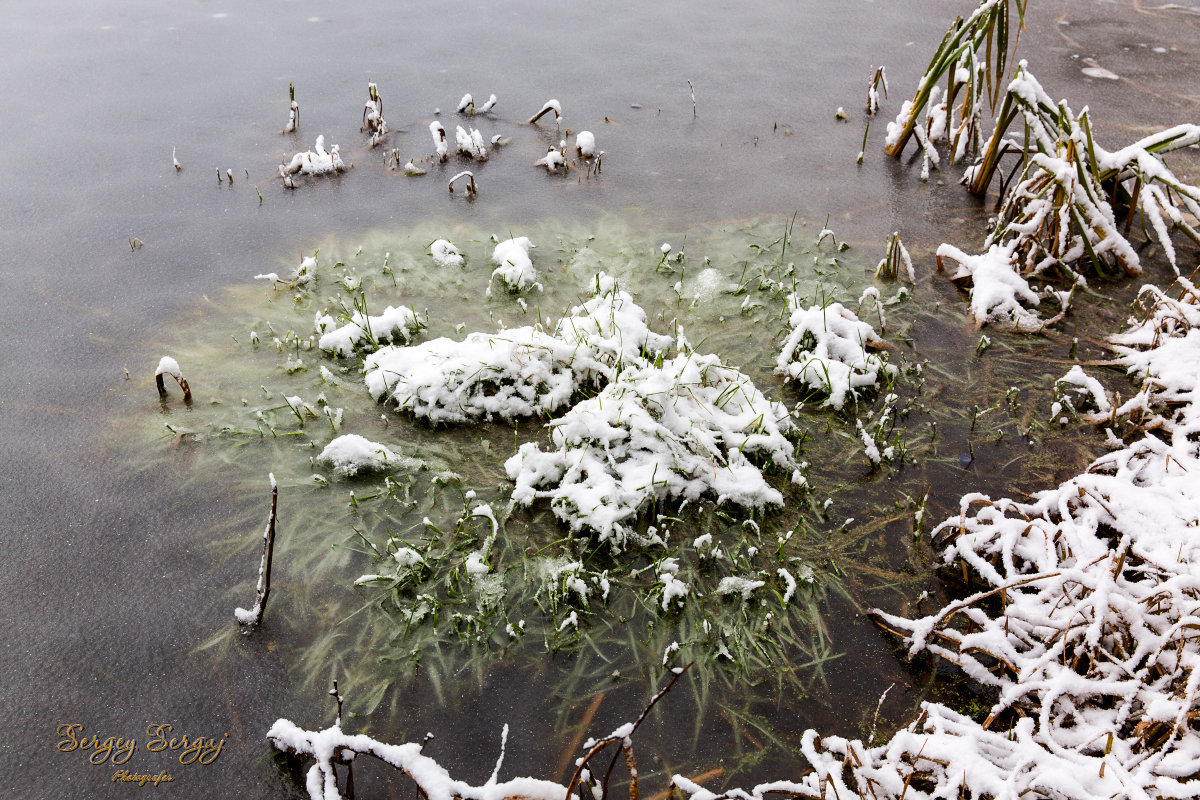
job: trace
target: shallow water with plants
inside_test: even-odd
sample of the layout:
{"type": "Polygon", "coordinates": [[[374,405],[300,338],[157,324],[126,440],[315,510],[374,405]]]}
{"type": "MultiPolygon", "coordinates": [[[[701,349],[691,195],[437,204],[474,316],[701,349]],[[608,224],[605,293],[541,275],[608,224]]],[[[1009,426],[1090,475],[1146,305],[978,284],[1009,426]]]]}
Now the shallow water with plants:
{"type": "MultiPolygon", "coordinates": [[[[5,779],[23,796],[127,797],[118,769],[173,773],[168,789],[186,797],[304,797],[304,779],[263,738],[278,716],[315,730],[332,722],[331,680],[346,698],[345,728],[391,742],[415,741],[456,775],[483,782],[509,729],[503,773],[565,780],[581,743],[635,717],[674,667],[693,664],[637,732],[643,793],[663,792],[676,771],[716,789],[793,775],[804,730],[881,740],[912,720],[921,699],[944,698],[981,716],[991,699],[943,670],[910,666],[866,613],[929,614],[959,589],[927,538],[971,490],[1002,497],[1039,490],[1077,473],[1103,449],[1092,427],[1051,412],[1056,382],[1073,364],[1108,360],[1104,337],[1122,325],[1138,287],[1127,279],[1092,280],[1063,321],[1035,336],[975,328],[964,295],[935,264],[940,242],[978,249],[994,205],[956,190],[957,167],[919,181],[920,164],[885,157],[880,139],[945,26],[974,3],[768,4],[731,20],[711,2],[558,10],[527,2],[460,15],[428,10],[270,3],[251,9],[62,3],[70,23],[33,8],[14,10],[3,33],[14,117],[28,121],[0,156],[14,189],[0,198],[11,236],[0,261],[4,311],[13,331],[0,434],[10,455],[3,495],[11,511],[0,575],[13,625],[1,652],[5,779]],[[735,462],[770,503],[717,502],[718,490],[682,501],[657,474],[615,528],[573,528],[572,508],[540,483],[532,503],[513,502],[516,453],[550,455],[575,406],[608,403],[622,376],[713,356],[710,373],[673,394],[710,412],[781,403],[782,450],[754,450],[773,433],[765,415],[696,482],[735,462]],[[402,344],[556,334],[558,321],[624,291],[662,347],[606,362],[557,406],[531,415],[434,422],[369,393],[362,368],[375,351],[402,344]],[[831,408],[826,387],[785,379],[778,359],[800,309],[848,309],[878,333],[878,381],[831,408]],[[271,598],[262,625],[243,636],[232,611],[253,601],[271,474],[280,486],[271,598]],[[321,349],[322,333],[392,306],[419,321],[390,344],[369,329],[342,354],[321,349]],[[146,749],[148,725],[225,742],[218,760],[185,765],[146,749]],[[320,456],[332,440],[353,433],[389,450],[384,468],[347,477],[320,456]],[[540,288],[512,293],[493,275],[496,243],[527,236],[540,288]],[[321,135],[340,146],[345,172],[283,181],[276,168],[321,135]],[[433,155],[430,122],[498,136],[487,162],[433,155]],[[125,765],[61,747],[64,724],[89,735],[137,738],[141,748],[125,765]],[[533,161],[590,128],[604,161],[553,175],[533,161]],[[194,399],[156,398],[153,365],[165,354],[179,361],[194,399]],[[894,230],[913,254],[914,282],[875,276],[894,230]],[[866,77],[885,63],[892,92],[864,138],[866,77]],[[488,113],[452,110],[466,90],[501,99],[488,113]],[[465,263],[437,266],[429,249],[440,238],[455,243],[465,263]],[[550,96],[561,100],[563,122],[524,123],[550,96]],[[390,127],[365,130],[369,81],[390,127]],[[447,180],[471,168],[478,193],[446,192],[447,180]],[[300,107],[298,131],[283,134],[293,96],[300,107]],[[93,74],[87,92],[69,76],[93,74]],[[736,374],[729,392],[707,389],[736,374]]],[[[1196,113],[1196,100],[1178,81],[1195,70],[1192,15],[1133,4],[1030,4],[1021,49],[1051,93],[1091,107],[1098,137],[1131,141],[1196,113]]],[[[355,771],[359,798],[412,792],[403,776],[365,763],[355,771]]],[[[1155,244],[1141,250],[1149,281],[1173,277],[1155,244]]],[[[1175,172],[1196,182],[1194,152],[1170,156],[1175,172]]],[[[1195,246],[1177,241],[1180,264],[1196,262],[1195,246]]],[[[1100,375],[1110,390],[1129,391],[1116,371],[1100,375]]]]}

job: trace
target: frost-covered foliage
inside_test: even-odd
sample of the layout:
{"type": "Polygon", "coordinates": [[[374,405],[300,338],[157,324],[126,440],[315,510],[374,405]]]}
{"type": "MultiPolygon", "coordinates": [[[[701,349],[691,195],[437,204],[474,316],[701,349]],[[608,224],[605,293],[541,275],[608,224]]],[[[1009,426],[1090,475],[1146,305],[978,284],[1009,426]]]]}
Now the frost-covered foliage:
{"type": "Polygon", "coordinates": [[[498,278],[512,291],[523,291],[530,288],[542,288],[536,281],[537,275],[528,251],[534,246],[528,237],[516,237],[499,242],[494,249],[491,261],[499,266],[492,273],[493,279],[498,278]]]}
{"type": "Polygon", "coordinates": [[[640,510],[655,501],[695,500],[706,496],[752,509],[782,503],[780,492],[769,485],[753,458],[789,472],[796,469],[787,435],[794,426],[782,405],[769,401],[744,374],[720,363],[719,357],[686,352],[667,360],[627,368],[599,394],[580,403],[550,424],[550,448],[544,451],[535,443],[524,444],[505,466],[514,483],[513,502],[528,505],[536,499],[549,499],[555,514],[575,531],[593,532],[619,550],[635,534],[629,524],[640,510]]]}
{"type": "Polygon", "coordinates": [[[784,376],[786,380],[800,382],[828,396],[824,404],[840,410],[849,398],[857,399],[861,391],[877,386],[880,377],[896,371],[881,356],[868,352],[867,347],[881,347],[883,341],[869,324],[860,320],[854,313],[837,302],[801,308],[797,296],[792,293],[787,300],[789,334],[777,359],[776,373],[784,376]]]}
{"type": "Polygon", "coordinates": [[[497,417],[511,419],[550,413],[569,403],[583,386],[597,388],[614,378],[623,364],[664,349],[670,340],[648,330],[645,313],[611,276],[601,273],[596,278],[595,295],[582,305],[573,307],[550,334],[537,325],[490,333],[475,332],[459,343],[444,337],[411,347],[385,347],[364,360],[367,388],[376,397],[390,396],[402,409],[432,421],[464,422],[473,419],[497,417]]]}
{"type": "Polygon", "coordinates": [[[317,458],[317,462],[328,466],[340,477],[352,477],[361,472],[376,472],[399,466],[405,466],[414,461],[394,453],[384,445],[369,440],[359,434],[344,434],[334,439],[325,447],[317,458]]]}
{"type": "Polygon", "coordinates": [[[464,264],[464,259],[457,247],[452,243],[445,239],[439,239],[430,244],[430,253],[435,264],[441,267],[460,267],[464,264]]]}
{"type": "Polygon", "coordinates": [[[294,155],[287,164],[280,165],[279,170],[280,176],[285,178],[285,182],[297,173],[307,175],[317,175],[337,173],[345,170],[345,165],[340,156],[338,145],[333,145],[328,152],[325,148],[325,140],[323,135],[318,135],[313,151],[300,152],[294,155]]]}
{"type": "Polygon", "coordinates": [[[422,325],[412,308],[388,306],[380,315],[371,316],[356,308],[351,314],[337,317],[318,313],[315,320],[315,330],[319,337],[318,346],[323,350],[345,358],[358,351],[376,349],[380,343],[392,342],[407,343],[422,325]]]}

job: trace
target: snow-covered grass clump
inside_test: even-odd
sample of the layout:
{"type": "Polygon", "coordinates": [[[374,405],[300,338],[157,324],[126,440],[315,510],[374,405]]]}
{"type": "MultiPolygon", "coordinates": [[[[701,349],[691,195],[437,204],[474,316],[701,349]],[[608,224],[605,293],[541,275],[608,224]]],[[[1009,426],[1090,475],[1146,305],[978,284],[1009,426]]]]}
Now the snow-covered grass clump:
{"type": "Polygon", "coordinates": [[[294,155],[287,164],[280,165],[279,170],[280,177],[284,177],[286,183],[293,174],[316,175],[337,173],[345,170],[345,165],[340,156],[339,146],[335,144],[327,151],[325,147],[325,137],[321,135],[317,137],[313,151],[300,152],[294,155]]]}
{"type": "Polygon", "coordinates": [[[796,295],[792,294],[788,298],[790,332],[778,357],[776,371],[788,380],[800,382],[828,396],[824,404],[841,410],[849,398],[857,399],[860,392],[878,385],[880,378],[894,373],[895,369],[880,356],[867,351],[868,347],[882,347],[883,341],[869,324],[859,319],[853,312],[836,302],[802,308],[796,295]]]}
{"type": "Polygon", "coordinates": [[[545,166],[549,172],[553,173],[557,172],[558,168],[565,165],[566,161],[560,149],[551,146],[544,157],[533,162],[534,166],[545,166]]]}
{"type": "Polygon", "coordinates": [[[441,267],[460,267],[464,264],[464,259],[457,247],[452,243],[445,239],[439,239],[430,244],[430,253],[435,264],[441,267]]]}
{"type": "Polygon", "coordinates": [[[493,279],[498,278],[511,290],[519,292],[531,288],[542,288],[537,281],[537,275],[528,251],[534,246],[528,237],[516,237],[499,242],[493,250],[492,262],[498,265],[492,274],[493,279]]]}
{"type": "Polygon", "coordinates": [[[328,314],[317,314],[315,321],[315,330],[320,335],[318,346],[323,350],[345,358],[360,350],[377,348],[380,343],[393,342],[407,343],[421,327],[421,323],[414,311],[407,307],[396,308],[389,305],[380,315],[373,316],[356,309],[349,317],[343,316],[336,318],[328,314]]]}
{"type": "Polygon", "coordinates": [[[338,477],[352,477],[361,472],[374,472],[383,471],[396,466],[403,466],[414,461],[396,454],[384,445],[369,440],[359,434],[344,434],[334,439],[325,447],[317,458],[317,462],[329,466],[338,477]]]}
{"type": "Polygon", "coordinates": [[[374,397],[390,396],[401,409],[432,421],[463,422],[474,419],[499,417],[508,420],[551,413],[568,404],[583,387],[598,388],[615,378],[622,365],[662,350],[671,340],[648,330],[645,313],[610,275],[597,274],[594,295],[582,305],[572,308],[551,333],[535,325],[492,333],[474,332],[460,342],[443,337],[411,347],[384,347],[364,361],[367,388],[374,397]]]}
{"type": "Polygon", "coordinates": [[[550,449],[527,442],[505,464],[514,483],[513,502],[527,505],[538,499],[548,499],[556,515],[577,532],[593,532],[619,550],[635,533],[630,525],[641,509],[656,501],[694,501],[706,496],[752,509],[781,504],[782,494],[768,483],[761,468],[751,458],[785,471],[794,471],[793,446],[786,436],[794,427],[783,405],[768,400],[743,373],[722,364],[717,356],[686,352],[666,360],[627,368],[597,395],[582,402],[550,424],[550,449]]]}

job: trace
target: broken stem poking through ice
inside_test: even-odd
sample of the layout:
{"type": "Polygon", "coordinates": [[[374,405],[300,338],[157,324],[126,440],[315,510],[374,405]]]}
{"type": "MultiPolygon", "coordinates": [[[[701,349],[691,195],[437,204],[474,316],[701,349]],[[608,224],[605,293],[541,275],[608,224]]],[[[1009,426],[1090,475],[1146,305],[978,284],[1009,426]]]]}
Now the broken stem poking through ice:
{"type": "Polygon", "coordinates": [[[278,488],[273,472],[269,477],[271,488],[271,507],[267,525],[263,535],[263,551],[261,559],[254,606],[250,610],[239,608],[235,609],[235,616],[238,622],[245,626],[244,633],[248,633],[261,622],[270,591],[270,576],[276,527],[278,488]]]}

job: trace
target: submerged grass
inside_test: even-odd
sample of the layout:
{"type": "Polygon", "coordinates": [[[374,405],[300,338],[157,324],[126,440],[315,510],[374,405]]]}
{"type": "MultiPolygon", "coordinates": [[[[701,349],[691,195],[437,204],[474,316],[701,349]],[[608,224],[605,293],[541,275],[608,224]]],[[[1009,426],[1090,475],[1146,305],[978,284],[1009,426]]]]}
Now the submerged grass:
{"type": "MultiPolygon", "coordinates": [[[[922,283],[880,301],[897,374],[878,396],[858,398],[836,413],[772,374],[785,329],[786,297],[852,303],[872,281],[874,265],[827,229],[807,230],[794,217],[672,238],[687,244],[665,257],[661,241],[620,226],[497,232],[497,239],[529,234],[545,292],[485,297],[492,242],[479,232],[441,228],[373,237],[356,249],[323,242],[313,283],[277,291],[260,283],[237,290],[176,349],[195,387],[195,404],[144,419],[147,437],[159,436],[161,460],[189,460],[196,491],[227,493],[244,512],[207,534],[212,553],[228,567],[230,608],[251,589],[264,474],[274,471],[281,488],[272,609],[265,623],[289,653],[300,685],[317,693],[336,675],[354,713],[399,712],[414,686],[446,703],[497,665],[525,665],[563,708],[614,688],[653,685],[665,667],[696,661],[682,686],[695,708],[695,726],[726,725],[738,741],[763,744],[783,713],[830,730],[866,726],[880,694],[897,676],[863,658],[853,638],[876,635],[854,612],[869,605],[904,612],[923,590],[937,592],[921,529],[952,509],[967,479],[986,488],[1080,464],[1091,452],[1042,448],[1052,382],[1028,367],[1071,346],[1064,337],[997,340],[981,357],[957,330],[969,328],[959,307],[909,301],[914,293],[940,291],[922,283]],[[545,420],[440,427],[413,421],[366,395],[358,358],[336,359],[316,349],[312,326],[316,315],[407,305],[427,324],[426,339],[539,321],[548,326],[581,297],[598,269],[614,274],[648,313],[653,331],[687,337],[699,353],[715,352],[796,411],[795,447],[806,485],[774,477],[785,504],[768,512],[742,513],[706,501],[645,508],[635,525],[644,533],[655,527],[667,546],[617,555],[590,537],[571,536],[545,505],[510,509],[503,463],[520,444],[540,438],[545,420]],[[338,479],[315,460],[326,442],[350,431],[386,444],[407,466],[380,474],[338,479]],[[430,240],[451,238],[468,258],[463,268],[435,268],[427,255],[430,240]],[[864,454],[864,435],[892,457],[877,465],[864,454]],[[668,596],[666,574],[689,587],[682,599],[668,596]]],[[[227,656],[238,651],[231,627],[213,635],[206,652],[227,656]]],[[[917,699],[899,692],[884,717],[897,720],[917,699]]],[[[744,767],[763,759],[763,747],[747,746],[744,767]]]]}

